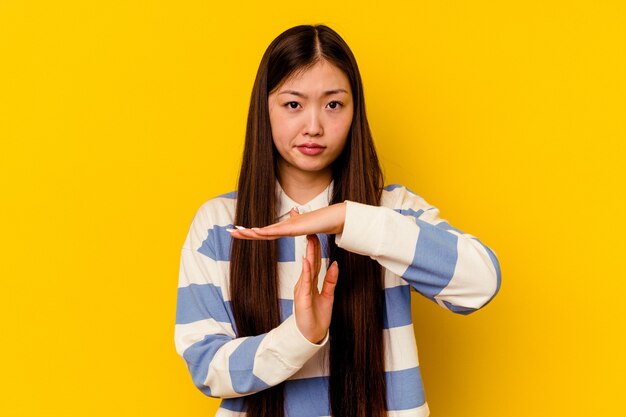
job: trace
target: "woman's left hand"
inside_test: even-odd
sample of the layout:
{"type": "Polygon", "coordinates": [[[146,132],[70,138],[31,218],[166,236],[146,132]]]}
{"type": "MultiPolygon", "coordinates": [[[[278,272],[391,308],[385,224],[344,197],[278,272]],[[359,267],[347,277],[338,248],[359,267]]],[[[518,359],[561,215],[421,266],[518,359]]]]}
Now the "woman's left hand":
{"type": "Polygon", "coordinates": [[[235,238],[251,240],[273,240],[281,237],[320,234],[337,234],[342,233],[345,221],[346,207],[346,202],[335,204],[303,214],[293,215],[288,219],[262,228],[236,229],[227,229],[231,234],[235,238]]]}

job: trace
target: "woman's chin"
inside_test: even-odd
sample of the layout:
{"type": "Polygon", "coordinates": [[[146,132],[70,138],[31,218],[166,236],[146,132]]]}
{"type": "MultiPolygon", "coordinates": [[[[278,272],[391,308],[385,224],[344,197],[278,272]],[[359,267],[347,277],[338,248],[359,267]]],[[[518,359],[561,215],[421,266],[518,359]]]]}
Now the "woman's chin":
{"type": "Polygon", "coordinates": [[[290,165],[290,171],[294,173],[298,172],[302,175],[310,175],[314,176],[316,175],[325,176],[331,173],[331,169],[329,165],[321,164],[308,164],[304,165],[300,164],[300,165],[290,165]]]}

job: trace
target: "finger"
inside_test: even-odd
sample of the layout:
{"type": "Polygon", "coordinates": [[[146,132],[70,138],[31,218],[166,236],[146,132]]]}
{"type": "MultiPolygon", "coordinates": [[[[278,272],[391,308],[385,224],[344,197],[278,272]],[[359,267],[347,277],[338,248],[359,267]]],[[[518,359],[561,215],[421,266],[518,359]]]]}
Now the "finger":
{"type": "Polygon", "coordinates": [[[334,261],[331,266],[327,271],[324,279],[324,283],[322,288],[321,295],[332,300],[334,296],[334,292],[338,279],[339,273],[337,261],[334,261]]]}
{"type": "Polygon", "coordinates": [[[290,218],[291,218],[295,217],[299,215],[299,212],[297,207],[293,207],[290,211],[290,218]]]}
{"type": "Polygon", "coordinates": [[[252,229],[226,229],[231,235],[234,238],[249,240],[272,240],[277,239],[277,237],[271,236],[265,236],[258,233],[252,229]]]}
{"type": "Polygon", "coordinates": [[[302,279],[304,272],[304,263],[303,261],[302,266],[301,273],[294,287],[294,299],[295,301],[295,297],[299,292],[300,286],[301,288],[302,279]]]}
{"type": "Polygon", "coordinates": [[[305,262],[306,258],[304,257],[303,256],[302,261],[301,273],[294,287],[294,295],[298,294],[299,290],[302,286],[302,282],[303,282],[305,277],[310,273],[310,263],[305,262]]]}
{"type": "Polygon", "coordinates": [[[311,291],[311,269],[310,264],[306,258],[303,258],[303,268],[300,280],[301,280],[300,287],[302,294],[309,294],[311,291]]]}
{"type": "Polygon", "coordinates": [[[264,227],[260,228],[254,227],[250,229],[258,234],[259,236],[263,236],[269,238],[275,238],[291,236],[295,236],[303,234],[298,231],[298,227],[290,221],[293,219],[289,219],[282,222],[274,224],[264,227]]]}
{"type": "Polygon", "coordinates": [[[313,288],[317,293],[317,275],[314,268],[316,262],[315,255],[315,239],[316,239],[315,235],[307,235],[306,259],[310,267],[311,279],[315,281],[315,285],[312,284],[310,290],[312,294],[313,288]]]}
{"type": "Polygon", "coordinates": [[[313,265],[314,261],[315,250],[314,247],[314,243],[312,239],[311,235],[307,235],[306,238],[307,242],[305,254],[306,259],[309,261],[310,265],[313,265]]]}
{"type": "Polygon", "coordinates": [[[319,275],[319,274],[321,267],[321,245],[319,239],[317,235],[311,235],[313,238],[314,250],[315,248],[314,255],[314,262],[312,270],[313,270],[313,274],[316,280],[319,275]]]}

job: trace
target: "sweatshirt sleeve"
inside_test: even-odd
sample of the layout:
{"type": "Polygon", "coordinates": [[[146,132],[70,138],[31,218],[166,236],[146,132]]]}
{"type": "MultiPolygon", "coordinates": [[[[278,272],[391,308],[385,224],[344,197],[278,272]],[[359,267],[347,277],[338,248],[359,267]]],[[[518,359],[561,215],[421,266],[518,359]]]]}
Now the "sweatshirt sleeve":
{"type": "Polygon", "coordinates": [[[196,387],[205,394],[212,397],[227,398],[242,397],[281,383],[300,369],[328,340],[328,334],[320,344],[312,343],[302,335],[297,327],[293,313],[278,326],[267,333],[254,336],[238,337],[227,290],[231,235],[224,230],[232,225],[217,226],[206,221],[207,207],[203,206],[195,216],[182,249],[180,267],[176,309],[175,342],[177,353],[184,359],[196,387]]]}
{"type": "Polygon", "coordinates": [[[382,206],[373,206],[347,201],[346,216],[343,232],[336,236],[336,245],[349,251],[370,257],[392,272],[402,277],[412,288],[444,308],[458,314],[469,314],[487,305],[499,291],[501,280],[500,266],[495,252],[475,237],[461,231],[439,217],[439,210],[426,202],[423,198],[402,186],[394,185],[385,188],[382,206]]]}

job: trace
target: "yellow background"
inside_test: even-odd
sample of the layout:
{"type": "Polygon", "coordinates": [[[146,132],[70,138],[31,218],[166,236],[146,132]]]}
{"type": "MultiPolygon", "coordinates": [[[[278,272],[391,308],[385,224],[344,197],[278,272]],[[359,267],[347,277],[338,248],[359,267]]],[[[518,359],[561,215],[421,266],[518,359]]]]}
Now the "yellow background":
{"type": "Polygon", "coordinates": [[[0,416],[210,416],[219,404],[197,391],[174,348],[173,335],[180,250],[195,210],[210,197],[235,189],[251,87],[261,56],[271,40],[288,27],[304,23],[325,23],[337,30],[353,49],[363,75],[369,117],[388,183],[403,183],[439,208],[451,225],[478,237],[498,254],[504,276],[500,294],[483,310],[469,316],[453,315],[420,296],[413,297],[416,336],[426,393],[433,417],[611,416],[623,411],[624,337],[625,172],[626,10],[624,1],[431,1],[366,3],[360,1],[250,2],[166,1],[0,1],[0,216],[2,229],[0,314],[2,318],[0,416]]]}

